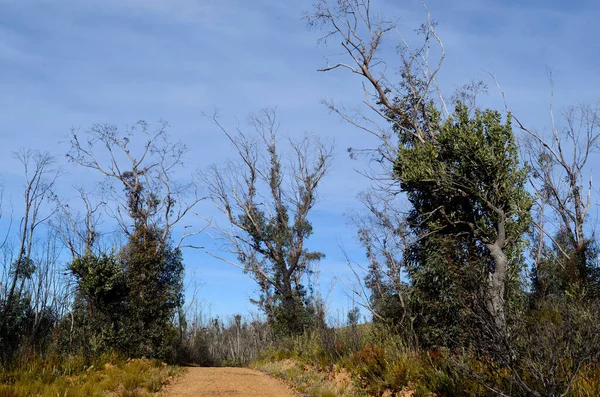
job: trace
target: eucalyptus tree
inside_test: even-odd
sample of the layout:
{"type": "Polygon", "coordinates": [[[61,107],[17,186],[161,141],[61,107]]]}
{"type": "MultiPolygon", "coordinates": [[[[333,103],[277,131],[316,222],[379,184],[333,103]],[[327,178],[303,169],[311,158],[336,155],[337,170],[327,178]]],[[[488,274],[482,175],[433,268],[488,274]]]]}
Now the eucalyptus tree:
{"type": "Polygon", "coordinates": [[[95,311],[102,315],[108,338],[106,345],[136,355],[167,356],[174,321],[183,302],[183,267],[181,247],[196,247],[186,239],[201,232],[201,228],[193,229],[182,223],[190,221],[195,206],[201,199],[191,176],[187,180],[182,160],[187,149],[181,142],[171,142],[166,123],[161,123],[154,132],[143,120],[124,132],[113,125],[97,124],[82,133],[76,129],[71,132],[71,149],[66,157],[73,163],[94,171],[105,179],[99,183],[103,195],[101,203],[92,203],[89,194],[81,193],[86,212],[81,221],[67,212],[64,217],[64,223],[71,226],[71,232],[63,234],[74,257],[70,267],[77,280],[91,320],[95,311]],[[106,212],[126,238],[126,243],[121,247],[114,247],[108,252],[98,252],[93,249],[97,239],[96,214],[101,208],[106,212]],[[176,225],[181,226],[177,242],[172,242],[176,225]]]}
{"type": "Polygon", "coordinates": [[[555,118],[552,102],[550,103],[551,125],[549,133],[545,134],[520,125],[528,136],[527,146],[532,172],[531,184],[538,195],[538,201],[535,224],[537,228],[536,251],[534,258],[534,286],[541,296],[563,292],[584,297],[600,297],[600,274],[597,264],[598,250],[589,216],[589,212],[593,205],[592,194],[593,190],[591,164],[594,155],[598,153],[600,133],[600,110],[597,106],[581,105],[569,108],[562,113],[560,118],[555,118]]]}
{"type": "MultiPolygon", "coordinates": [[[[324,30],[323,40],[328,43],[339,39],[343,58],[327,65],[322,71],[347,70],[363,79],[364,101],[368,114],[363,111],[348,112],[343,107],[330,102],[328,106],[345,120],[378,138],[379,145],[371,153],[381,166],[381,174],[372,176],[378,189],[387,189],[390,194],[406,194],[410,203],[408,222],[412,237],[411,248],[403,260],[412,273],[414,288],[428,288],[454,267],[476,269],[478,274],[474,279],[482,283],[481,289],[473,286],[473,293],[484,296],[472,299],[484,301],[483,310],[492,318],[495,329],[503,335],[506,331],[506,310],[508,285],[518,263],[523,231],[527,230],[531,200],[524,188],[526,172],[520,167],[510,121],[503,124],[497,112],[476,110],[474,105],[469,109],[458,100],[454,111],[450,112],[436,79],[445,55],[445,48],[426,7],[427,18],[417,31],[422,39],[421,44],[413,46],[401,36],[397,48],[398,58],[382,58],[382,43],[398,30],[395,23],[374,11],[369,0],[324,0],[317,3],[313,12],[307,16],[309,24],[324,30]],[[447,252],[452,252],[455,258],[445,258],[447,252]],[[393,79],[392,69],[399,79],[393,79]]],[[[439,300],[452,296],[453,281],[437,288],[439,300]]]]}
{"type": "Polygon", "coordinates": [[[234,259],[220,258],[240,268],[257,282],[261,295],[255,302],[266,313],[270,321],[285,333],[298,334],[315,322],[317,308],[307,288],[308,279],[313,271],[313,265],[325,255],[308,250],[305,245],[313,230],[308,217],[317,199],[317,189],[330,166],[332,149],[316,138],[308,136],[299,141],[290,140],[288,158],[282,149],[278,132],[279,125],[274,110],[263,110],[260,115],[249,118],[256,133],[248,134],[239,131],[235,135],[222,127],[218,119],[214,120],[232,144],[238,156],[238,161],[232,161],[225,167],[213,166],[201,176],[205,189],[219,210],[226,216],[229,227],[215,227],[234,259]]]}
{"type": "MultiPolygon", "coordinates": [[[[56,264],[56,252],[49,251],[40,255],[39,244],[43,240],[41,236],[48,221],[55,213],[54,207],[46,208],[45,204],[54,196],[53,186],[60,174],[60,169],[56,164],[54,157],[48,153],[27,149],[22,149],[13,153],[13,158],[22,164],[24,172],[24,183],[22,201],[22,213],[18,226],[16,237],[13,244],[8,243],[11,235],[12,218],[5,236],[0,243],[0,248],[6,252],[4,267],[7,270],[0,286],[0,358],[6,359],[19,348],[26,337],[30,337],[30,342],[35,343],[42,323],[51,323],[55,320],[52,311],[58,298],[55,294],[58,290],[55,270],[56,264]]],[[[52,239],[47,240],[51,246],[52,239]]]]}

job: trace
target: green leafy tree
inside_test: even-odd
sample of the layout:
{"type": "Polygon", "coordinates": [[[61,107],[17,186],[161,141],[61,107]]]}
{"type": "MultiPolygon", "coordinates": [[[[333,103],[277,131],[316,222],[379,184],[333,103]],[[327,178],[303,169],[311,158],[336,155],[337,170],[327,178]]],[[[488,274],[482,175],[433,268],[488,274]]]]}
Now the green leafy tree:
{"type": "Polygon", "coordinates": [[[600,269],[598,265],[598,245],[594,238],[587,240],[580,250],[569,245],[569,237],[564,233],[559,232],[553,238],[553,243],[542,242],[535,255],[531,274],[532,292],[531,296],[533,304],[539,303],[547,298],[552,299],[565,295],[575,299],[594,300],[600,298],[600,269]],[[572,272],[576,270],[576,278],[572,272]]]}
{"type": "MultiPolygon", "coordinates": [[[[31,304],[31,300],[28,294],[23,294],[13,298],[8,310],[5,312],[0,325],[0,363],[8,363],[14,358],[24,341],[24,336],[28,333],[32,326],[34,315],[31,304]]],[[[0,300],[0,304],[7,305],[6,300],[0,300]]]]}
{"type": "Polygon", "coordinates": [[[418,333],[420,342],[424,346],[442,346],[453,347],[462,346],[468,341],[470,332],[473,328],[473,317],[472,309],[479,303],[478,299],[483,286],[483,270],[481,264],[486,262],[482,252],[473,249],[472,239],[463,238],[458,241],[452,237],[441,235],[431,235],[426,239],[420,240],[409,248],[406,255],[407,269],[412,285],[408,290],[408,309],[412,319],[412,328],[418,333]]]}
{"type": "Polygon", "coordinates": [[[129,293],[121,261],[116,254],[103,254],[95,255],[88,251],[84,256],[73,259],[69,265],[69,269],[75,277],[77,284],[77,294],[75,300],[73,321],[77,320],[78,333],[74,340],[72,348],[82,351],[88,358],[110,349],[120,349],[127,336],[123,334],[123,324],[126,319],[124,309],[129,293]]]}
{"type": "Polygon", "coordinates": [[[407,207],[389,205],[391,197],[408,196],[410,239],[397,251],[386,246],[392,239],[364,239],[370,265],[366,284],[372,291],[370,306],[379,307],[396,293],[386,274],[386,263],[401,263],[408,274],[407,304],[399,307],[400,314],[385,315],[391,318],[408,317],[424,343],[462,346],[481,362],[484,373],[475,375],[473,364],[461,372],[483,384],[494,395],[567,396],[585,363],[597,363],[598,327],[594,318],[597,272],[597,248],[586,222],[591,204],[591,178],[584,178],[592,154],[598,149],[598,110],[585,106],[565,112],[565,125],[553,124],[548,137],[527,128],[510,114],[505,122],[497,111],[476,109],[477,95],[486,91],[485,84],[473,83],[462,87],[454,98],[460,102],[451,113],[437,80],[445,55],[444,46],[424,2],[427,19],[416,31],[423,40],[403,39],[397,44],[397,56],[383,58],[382,44],[398,31],[394,20],[376,11],[369,0],[320,0],[307,18],[309,25],[323,28],[322,43],[340,42],[342,59],[327,64],[321,71],[346,70],[362,79],[364,110],[327,102],[328,108],[350,124],[377,138],[375,147],[349,151],[353,157],[366,154],[374,166],[365,173],[374,182],[372,191],[383,198],[367,208],[389,236],[405,234],[400,222],[385,222],[407,207]],[[518,305],[528,289],[520,287],[525,234],[531,221],[530,208],[534,200],[525,190],[526,170],[520,165],[511,122],[530,135],[532,143],[531,181],[538,195],[534,236],[534,291],[543,297],[529,307],[518,305]],[[386,254],[386,260],[370,261],[375,248],[386,254]],[[489,382],[491,375],[504,384],[489,382]]]}
{"type": "Polygon", "coordinates": [[[172,242],[172,231],[192,210],[199,201],[194,183],[182,183],[173,175],[183,166],[182,158],[186,150],[183,144],[169,142],[166,123],[161,123],[157,131],[150,131],[146,123],[141,121],[124,134],[112,125],[96,124],[83,134],[73,130],[71,137],[72,148],[67,157],[78,165],[95,170],[105,177],[102,185],[104,194],[102,206],[112,215],[127,240],[125,246],[116,248],[117,253],[113,260],[91,260],[99,235],[94,224],[97,219],[95,214],[100,205],[94,205],[87,194],[81,193],[87,212],[79,227],[75,217],[66,214],[65,219],[73,230],[64,237],[74,256],[74,270],[78,269],[79,246],[83,246],[88,275],[101,274],[102,278],[89,289],[85,277],[79,277],[81,289],[88,291],[87,302],[102,302],[103,311],[107,306],[103,299],[104,292],[116,293],[111,284],[112,276],[122,281],[122,293],[111,308],[109,327],[114,337],[110,347],[123,351],[133,356],[147,356],[169,358],[179,329],[175,325],[176,320],[182,322],[183,286],[183,262],[180,248],[184,246],[184,240],[201,232],[186,228],[177,243],[172,242]]]}
{"type": "MultiPolygon", "coordinates": [[[[431,110],[431,120],[440,126],[435,137],[421,144],[408,144],[400,148],[395,168],[397,177],[412,206],[409,221],[418,239],[412,264],[414,276],[418,278],[419,272],[438,267],[442,264],[445,269],[457,268],[460,275],[465,268],[477,269],[473,281],[479,280],[484,291],[485,309],[492,316],[497,330],[504,332],[506,328],[506,302],[517,288],[511,289],[509,285],[518,286],[522,263],[523,235],[530,225],[531,196],[526,190],[527,170],[519,165],[518,152],[510,122],[510,114],[504,124],[500,112],[476,110],[472,117],[464,104],[458,103],[453,116],[441,122],[435,110],[431,110]],[[447,238],[451,241],[437,242],[431,238],[447,238]],[[437,262],[428,266],[427,262],[437,262]]],[[[478,288],[476,283],[466,290],[476,292],[478,288]]]]}
{"type": "Polygon", "coordinates": [[[128,243],[122,250],[120,257],[123,264],[123,271],[128,289],[125,312],[126,316],[124,324],[128,338],[125,349],[131,354],[168,358],[170,354],[177,332],[174,323],[180,308],[183,304],[183,281],[184,267],[180,250],[169,245],[164,245],[161,241],[162,231],[140,227],[133,234],[128,243]]]}

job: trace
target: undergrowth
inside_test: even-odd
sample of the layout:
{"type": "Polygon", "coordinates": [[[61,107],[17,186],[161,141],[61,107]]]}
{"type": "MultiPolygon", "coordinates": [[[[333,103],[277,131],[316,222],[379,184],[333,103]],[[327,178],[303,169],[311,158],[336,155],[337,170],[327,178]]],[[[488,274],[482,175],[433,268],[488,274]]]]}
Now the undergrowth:
{"type": "Polygon", "coordinates": [[[423,352],[413,348],[390,330],[365,325],[354,328],[350,327],[334,330],[315,331],[283,342],[267,351],[251,366],[292,383],[299,391],[312,397],[342,396],[349,397],[376,396],[476,396],[485,395],[485,390],[480,385],[461,376],[445,361],[447,352],[437,351],[423,352]]]}
{"type": "MultiPolygon", "coordinates": [[[[302,394],[313,397],[361,397],[365,396],[404,397],[467,397],[509,395],[516,396],[521,394],[510,386],[509,371],[464,350],[437,349],[427,350],[420,349],[390,329],[365,325],[331,330],[314,331],[301,336],[284,340],[264,352],[260,358],[252,363],[252,367],[287,381],[302,394]]],[[[600,367],[589,363],[580,370],[567,396],[578,397],[600,395],[600,367]]],[[[521,376],[528,376],[526,371],[521,376]]]]}
{"type": "Polygon", "coordinates": [[[11,368],[0,371],[0,397],[23,397],[28,396],[51,397],[99,397],[103,396],[120,397],[137,397],[150,396],[160,391],[170,378],[180,373],[181,369],[166,364],[158,360],[140,359],[125,359],[115,354],[106,354],[88,364],[81,356],[75,356],[62,358],[50,357],[44,359],[37,357],[23,357],[13,364],[11,368]]]}

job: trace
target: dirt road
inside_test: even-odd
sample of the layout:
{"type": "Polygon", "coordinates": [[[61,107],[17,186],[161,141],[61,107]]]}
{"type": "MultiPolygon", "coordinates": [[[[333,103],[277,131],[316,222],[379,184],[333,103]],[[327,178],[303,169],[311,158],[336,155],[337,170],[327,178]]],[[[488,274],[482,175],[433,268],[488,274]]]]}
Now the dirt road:
{"type": "Polygon", "coordinates": [[[254,397],[297,397],[298,395],[278,380],[270,377],[260,372],[245,368],[208,368],[190,367],[183,376],[175,380],[173,384],[168,386],[162,393],[164,397],[220,397],[231,396],[254,397]]]}

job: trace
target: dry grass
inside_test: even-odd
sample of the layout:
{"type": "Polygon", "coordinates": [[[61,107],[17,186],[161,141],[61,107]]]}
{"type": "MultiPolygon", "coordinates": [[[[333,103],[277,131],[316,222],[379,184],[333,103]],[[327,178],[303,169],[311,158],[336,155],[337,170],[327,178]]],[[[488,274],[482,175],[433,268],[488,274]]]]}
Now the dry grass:
{"type": "Polygon", "coordinates": [[[370,396],[403,397],[459,396],[472,397],[485,395],[485,390],[480,386],[458,374],[447,362],[448,351],[432,352],[424,352],[411,346],[401,338],[386,329],[376,329],[372,327],[363,327],[359,329],[340,329],[323,334],[318,332],[285,341],[279,346],[266,351],[261,359],[251,364],[255,368],[285,380],[295,387],[299,392],[312,397],[357,397],[370,396]]]}
{"type": "Polygon", "coordinates": [[[109,355],[101,358],[91,365],[86,365],[83,359],[76,357],[67,358],[58,362],[52,358],[44,360],[36,359],[29,359],[18,364],[16,368],[10,371],[0,372],[0,397],[23,397],[27,396],[54,397],[58,396],[63,397],[140,397],[156,395],[171,378],[181,373],[181,368],[166,365],[162,361],[143,359],[127,360],[121,359],[114,355],[109,355]]]}
{"type": "Polygon", "coordinates": [[[342,368],[334,368],[330,371],[325,371],[315,366],[303,364],[291,359],[277,361],[258,361],[253,363],[252,367],[273,376],[283,379],[301,393],[308,396],[315,397],[334,397],[338,396],[349,397],[362,397],[368,395],[357,388],[346,371],[342,368]]]}
{"type": "MultiPolygon", "coordinates": [[[[304,395],[314,397],[357,397],[370,396],[393,397],[473,397],[497,395],[491,389],[501,390],[510,388],[509,371],[464,351],[443,349],[423,350],[416,348],[388,330],[365,328],[353,335],[343,328],[323,335],[317,332],[286,340],[264,352],[261,359],[252,363],[252,367],[284,380],[304,395]]],[[[600,396],[600,365],[596,362],[589,362],[582,366],[567,396],[572,397],[600,396]]],[[[520,395],[518,391],[512,391],[506,395],[520,395]]],[[[529,372],[523,371],[523,377],[530,377],[529,372]]],[[[531,346],[534,350],[540,346],[531,346]]]]}

